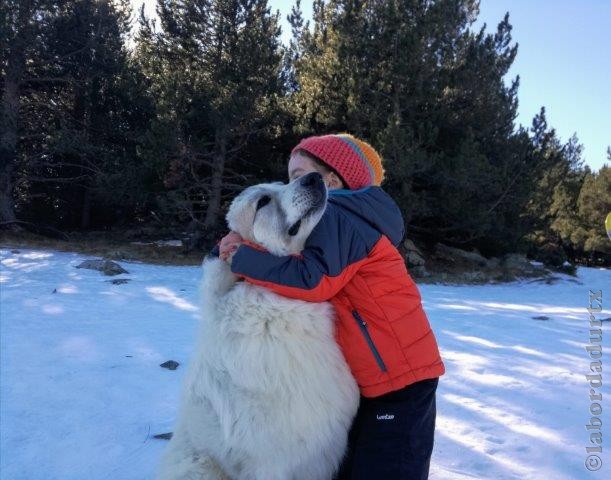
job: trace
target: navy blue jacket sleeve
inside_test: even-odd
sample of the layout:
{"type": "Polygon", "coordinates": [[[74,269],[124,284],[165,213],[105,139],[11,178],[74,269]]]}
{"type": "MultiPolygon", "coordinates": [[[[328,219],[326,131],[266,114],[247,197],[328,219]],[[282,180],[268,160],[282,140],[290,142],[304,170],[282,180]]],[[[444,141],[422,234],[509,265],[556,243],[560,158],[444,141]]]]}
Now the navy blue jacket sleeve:
{"type": "Polygon", "coordinates": [[[264,286],[284,296],[318,302],[332,298],[350,279],[356,272],[359,262],[367,257],[369,245],[374,243],[381,234],[373,230],[363,232],[355,226],[348,216],[330,203],[323,216],[308,238],[301,255],[276,256],[244,244],[239,247],[232,259],[231,269],[235,274],[245,277],[249,282],[264,286]]]}

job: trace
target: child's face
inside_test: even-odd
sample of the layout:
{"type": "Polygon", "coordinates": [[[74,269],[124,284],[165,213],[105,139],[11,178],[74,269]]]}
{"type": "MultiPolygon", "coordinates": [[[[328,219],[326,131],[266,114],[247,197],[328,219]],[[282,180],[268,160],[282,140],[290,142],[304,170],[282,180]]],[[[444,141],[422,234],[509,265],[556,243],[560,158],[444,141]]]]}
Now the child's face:
{"type": "Polygon", "coordinates": [[[300,151],[298,151],[291,155],[288,165],[289,182],[297,178],[308,173],[317,172],[321,174],[328,189],[337,189],[343,187],[342,183],[335,173],[317,164],[312,158],[300,151]]]}

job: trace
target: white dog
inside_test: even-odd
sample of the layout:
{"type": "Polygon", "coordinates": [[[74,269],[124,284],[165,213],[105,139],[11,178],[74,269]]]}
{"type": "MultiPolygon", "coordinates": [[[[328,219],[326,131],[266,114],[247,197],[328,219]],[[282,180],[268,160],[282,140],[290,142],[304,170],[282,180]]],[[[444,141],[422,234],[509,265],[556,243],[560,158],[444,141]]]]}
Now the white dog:
{"type": "MultiPolygon", "coordinates": [[[[246,480],[331,480],[341,461],[347,444],[347,433],[357,409],[359,397],[358,388],[334,338],[334,313],[329,303],[313,303],[285,298],[263,288],[244,282],[237,282],[227,263],[215,257],[204,260],[202,288],[203,308],[199,341],[186,376],[179,418],[162,464],[159,479],[166,480],[238,479],[246,480]]],[[[301,252],[308,236],[320,219],[326,206],[327,192],[319,174],[311,173],[288,184],[262,184],[245,189],[233,202],[227,216],[229,227],[247,239],[262,245],[273,254],[284,255],[301,252]]]]}

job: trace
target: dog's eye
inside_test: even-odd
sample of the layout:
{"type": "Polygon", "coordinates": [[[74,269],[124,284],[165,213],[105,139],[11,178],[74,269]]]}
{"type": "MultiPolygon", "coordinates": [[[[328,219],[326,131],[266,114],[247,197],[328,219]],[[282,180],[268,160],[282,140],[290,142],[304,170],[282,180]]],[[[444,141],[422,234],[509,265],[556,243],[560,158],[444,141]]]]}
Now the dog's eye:
{"type": "Polygon", "coordinates": [[[290,236],[294,236],[298,233],[301,223],[301,219],[299,220],[289,228],[288,233],[290,236]]]}
{"type": "Polygon", "coordinates": [[[260,197],[258,201],[256,206],[256,210],[258,210],[266,205],[271,201],[271,197],[266,195],[261,197],[260,197]]]}

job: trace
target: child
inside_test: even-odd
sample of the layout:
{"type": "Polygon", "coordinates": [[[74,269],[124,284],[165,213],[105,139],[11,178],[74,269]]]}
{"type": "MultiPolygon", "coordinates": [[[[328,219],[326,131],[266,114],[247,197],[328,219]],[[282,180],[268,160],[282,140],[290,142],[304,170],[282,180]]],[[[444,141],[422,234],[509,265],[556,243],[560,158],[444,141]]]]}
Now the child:
{"type": "Polygon", "coordinates": [[[247,244],[241,244],[239,235],[233,232],[222,239],[217,250],[223,259],[231,258],[231,271],[252,283],[266,287],[283,296],[315,302],[331,301],[337,313],[337,339],[361,391],[360,405],[349,435],[348,452],[337,478],[356,480],[427,479],[433,445],[436,413],[435,396],[438,380],[445,370],[434,335],[422,306],[419,291],[409,274],[397,248],[404,234],[403,220],[398,205],[379,187],[384,174],[380,157],[370,145],[348,134],[308,137],[293,148],[288,167],[290,181],[309,172],[319,171],[329,189],[328,207],[308,239],[301,255],[279,257],[247,244]]]}

